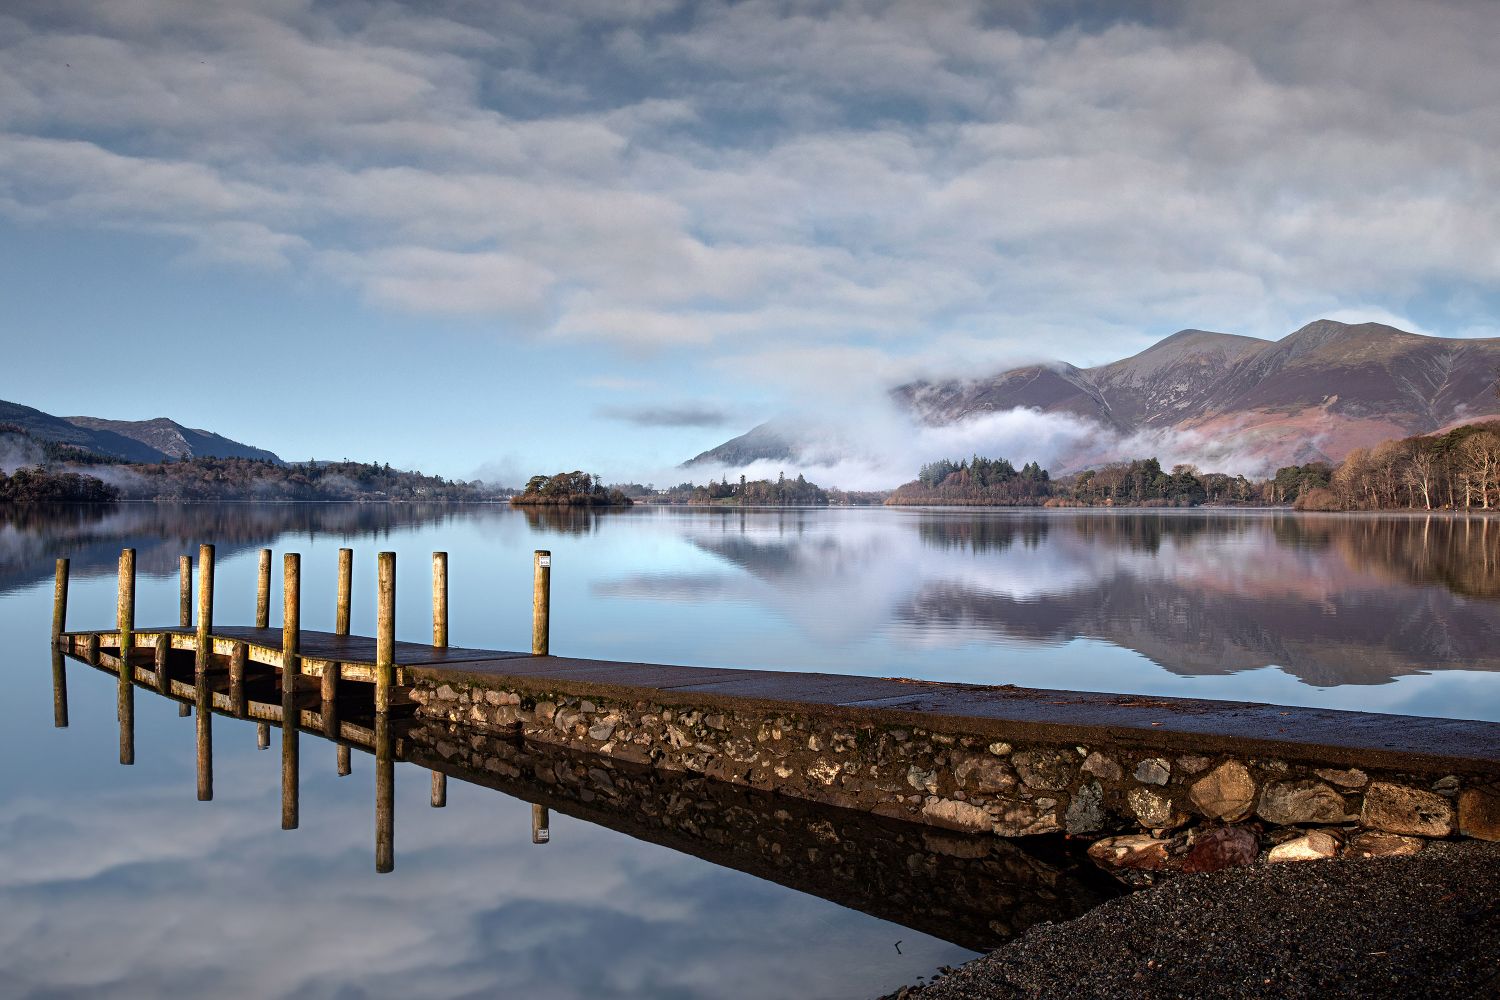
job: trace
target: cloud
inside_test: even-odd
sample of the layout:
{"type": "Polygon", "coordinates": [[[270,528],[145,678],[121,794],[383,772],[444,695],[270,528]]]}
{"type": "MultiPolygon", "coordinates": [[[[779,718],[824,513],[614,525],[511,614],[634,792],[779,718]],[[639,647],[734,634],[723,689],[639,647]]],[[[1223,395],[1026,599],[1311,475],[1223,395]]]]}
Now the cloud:
{"type": "Polygon", "coordinates": [[[723,408],[709,404],[686,403],[674,405],[610,406],[600,408],[598,412],[600,416],[641,427],[654,428],[702,428],[723,426],[731,421],[733,415],[723,408]]]}
{"type": "Polygon", "coordinates": [[[512,334],[677,353],[709,364],[729,354],[862,351],[878,366],[910,362],[937,342],[972,344],[982,360],[1022,351],[1094,361],[1118,338],[1196,326],[1278,337],[1304,317],[1351,309],[1399,317],[1430,301],[1425,327],[1445,331],[1491,324],[1484,294],[1500,277],[1500,204],[1478,195],[1500,188],[1498,37],[1487,1],[1272,4],[1264,18],[1218,5],[1143,5],[1066,21],[1041,5],[887,3],[666,3],[395,7],[357,2],[330,8],[300,0],[194,5],[155,0],[106,5],[14,3],[0,25],[0,214],[32,224],[108,227],[178,238],[192,261],[335,279],[379,306],[416,314],[497,316],[512,334]]]}

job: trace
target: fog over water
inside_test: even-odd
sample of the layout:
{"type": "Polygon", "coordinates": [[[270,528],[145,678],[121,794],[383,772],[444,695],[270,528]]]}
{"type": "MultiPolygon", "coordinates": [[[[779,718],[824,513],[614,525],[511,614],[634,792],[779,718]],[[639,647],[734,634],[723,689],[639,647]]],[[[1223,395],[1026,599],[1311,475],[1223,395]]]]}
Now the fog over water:
{"type": "Polygon", "coordinates": [[[254,723],[215,718],[215,801],[194,801],[193,724],[162,697],[137,693],[135,766],[118,766],[114,679],[76,663],[67,664],[70,727],[55,730],[47,643],[53,558],[72,559],[71,628],[112,622],[115,562],[122,545],[139,550],[139,625],[176,621],[176,557],[207,540],[218,544],[216,620],[236,624],[252,619],[256,548],[303,553],[303,626],[331,628],[337,548],[356,548],[354,631],[372,630],[376,550],[398,551],[398,638],[420,640],[428,634],[429,553],[449,551],[453,643],[515,649],[527,644],[532,549],[553,551],[553,650],[568,655],[1236,699],[1500,720],[1500,520],[1477,518],[1306,516],[1267,513],[641,509],[598,514],[375,505],[122,506],[9,510],[0,521],[0,633],[9,642],[11,689],[3,703],[0,829],[9,862],[0,869],[0,967],[12,995],[95,993],[123,996],[230,994],[455,996],[504,991],[559,997],[872,996],[969,956],[966,946],[912,929],[933,926],[926,915],[861,912],[869,900],[832,882],[769,881],[680,852],[621,821],[586,822],[554,811],[550,845],[531,845],[527,801],[454,780],[446,809],[429,808],[427,771],[396,765],[396,872],[377,877],[371,863],[374,762],[356,752],[352,777],[336,777],[332,744],[303,736],[300,830],[279,830],[279,754],[256,750],[254,723]]]}

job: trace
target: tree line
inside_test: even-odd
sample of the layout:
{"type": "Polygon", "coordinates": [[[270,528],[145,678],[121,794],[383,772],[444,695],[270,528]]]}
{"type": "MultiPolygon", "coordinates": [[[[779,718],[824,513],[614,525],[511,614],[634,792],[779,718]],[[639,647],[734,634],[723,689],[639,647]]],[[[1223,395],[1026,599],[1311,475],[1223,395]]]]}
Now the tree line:
{"type": "Polygon", "coordinates": [[[511,497],[509,502],[518,506],[567,506],[580,507],[629,506],[634,502],[620,490],[604,486],[597,475],[577,470],[549,476],[539,475],[531,477],[521,492],[511,497]]]}
{"type": "Polygon", "coordinates": [[[1329,470],[1325,481],[1311,484],[1287,499],[1303,510],[1375,510],[1398,509],[1431,510],[1488,510],[1500,508],[1500,420],[1463,425],[1440,435],[1417,436],[1385,442],[1372,448],[1356,448],[1336,467],[1329,470]]]}

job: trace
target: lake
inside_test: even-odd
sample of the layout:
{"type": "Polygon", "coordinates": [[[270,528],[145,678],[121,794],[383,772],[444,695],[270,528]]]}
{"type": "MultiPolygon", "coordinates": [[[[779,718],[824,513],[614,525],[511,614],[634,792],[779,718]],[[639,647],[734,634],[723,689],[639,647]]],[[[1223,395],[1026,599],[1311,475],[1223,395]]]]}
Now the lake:
{"type": "MultiPolygon", "coordinates": [[[[630,816],[551,814],[549,844],[531,843],[532,805],[497,791],[450,781],[446,808],[430,807],[428,772],[404,763],[396,771],[397,870],[377,876],[371,862],[373,762],[356,753],[351,776],[338,777],[333,744],[302,737],[300,828],[280,830],[280,755],[258,750],[255,722],[215,718],[213,802],[195,801],[194,725],[166,698],[137,693],[134,766],[119,766],[115,680],[72,661],[66,666],[70,726],[55,729],[48,635],[54,558],[72,559],[69,628],[112,626],[119,548],[138,549],[138,625],[177,621],[177,557],[210,540],[218,546],[215,621],[251,622],[257,549],[303,553],[303,627],[332,630],[338,547],[355,548],[353,631],[373,633],[377,550],[398,552],[397,638],[430,637],[430,552],[450,552],[451,641],[456,645],[527,649],[533,549],[553,551],[552,651],[562,655],[1244,700],[1500,721],[1500,521],[1484,518],[1295,515],[1275,512],[637,509],[599,512],[515,511],[500,506],[249,505],[28,508],[0,510],[0,617],[12,686],[0,709],[7,764],[0,779],[0,941],[7,995],[197,996],[201,995],[663,997],[870,997],[967,959],[1022,912],[1048,918],[1025,888],[987,913],[945,917],[945,886],[993,874],[936,843],[907,843],[879,827],[830,835],[825,853],[804,834],[846,822],[840,815],[724,820],[730,842],[713,851],[679,850],[640,832],[630,816]],[[784,835],[809,861],[762,869],[738,862],[733,841],[784,835]],[[872,895],[855,862],[826,861],[856,850],[893,873],[891,885],[872,895]]],[[[720,807],[728,818],[753,813],[730,795],[720,807]]],[[[1037,871],[1066,870],[1066,860],[1041,858],[1037,871]]]]}

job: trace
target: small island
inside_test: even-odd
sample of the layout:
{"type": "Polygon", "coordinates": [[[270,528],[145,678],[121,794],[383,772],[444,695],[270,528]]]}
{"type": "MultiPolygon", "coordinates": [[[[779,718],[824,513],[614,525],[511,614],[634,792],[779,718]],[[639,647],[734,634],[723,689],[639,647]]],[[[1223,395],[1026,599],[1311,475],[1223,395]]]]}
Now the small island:
{"type": "Polygon", "coordinates": [[[514,506],[570,506],[603,507],[632,506],[634,502],[619,489],[604,486],[597,475],[576,470],[548,476],[542,475],[533,476],[522,491],[509,499],[514,506]]]}

